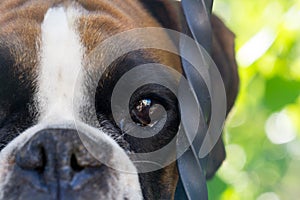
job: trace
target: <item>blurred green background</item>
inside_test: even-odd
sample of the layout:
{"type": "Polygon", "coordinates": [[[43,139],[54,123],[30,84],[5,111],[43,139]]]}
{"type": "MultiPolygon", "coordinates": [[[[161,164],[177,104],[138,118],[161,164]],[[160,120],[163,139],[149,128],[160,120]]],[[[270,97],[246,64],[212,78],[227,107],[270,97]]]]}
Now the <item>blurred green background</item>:
{"type": "Polygon", "coordinates": [[[235,107],[229,117],[223,138],[226,144],[227,157],[214,179],[208,182],[209,199],[215,200],[300,200],[300,0],[253,0],[249,1],[243,0],[215,0],[214,12],[223,19],[226,24],[236,35],[236,50],[240,76],[241,80],[240,91],[235,107]]]}

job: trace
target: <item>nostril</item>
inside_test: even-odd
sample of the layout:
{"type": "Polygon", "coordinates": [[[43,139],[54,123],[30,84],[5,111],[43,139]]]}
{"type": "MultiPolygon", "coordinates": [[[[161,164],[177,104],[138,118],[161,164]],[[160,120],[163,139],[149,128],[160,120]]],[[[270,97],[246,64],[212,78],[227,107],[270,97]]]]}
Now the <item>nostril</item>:
{"type": "Polygon", "coordinates": [[[79,172],[83,170],[85,168],[79,164],[75,155],[76,154],[72,154],[71,157],[71,162],[70,160],[71,164],[70,162],[71,167],[75,172],[79,172]]]}
{"type": "Polygon", "coordinates": [[[43,146],[38,146],[23,150],[22,150],[18,153],[16,159],[17,165],[21,167],[22,169],[29,170],[38,171],[36,172],[42,173],[44,172],[47,162],[46,150],[45,149],[43,146]]]}
{"type": "Polygon", "coordinates": [[[46,152],[44,147],[40,147],[40,152],[39,150],[40,154],[40,158],[41,160],[40,165],[36,166],[37,167],[33,170],[35,170],[40,173],[43,173],[45,170],[45,168],[47,164],[47,159],[46,152]]]}

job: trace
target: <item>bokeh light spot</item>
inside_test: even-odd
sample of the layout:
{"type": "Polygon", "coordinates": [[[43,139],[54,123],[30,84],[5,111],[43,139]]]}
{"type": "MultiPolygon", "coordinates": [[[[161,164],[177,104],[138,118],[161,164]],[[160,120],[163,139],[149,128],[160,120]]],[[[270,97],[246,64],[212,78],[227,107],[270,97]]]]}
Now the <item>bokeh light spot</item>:
{"type": "Polygon", "coordinates": [[[268,119],[265,126],[265,130],[268,138],[272,143],[277,144],[284,144],[290,142],[294,140],[296,136],[296,132],[292,122],[286,112],[282,111],[282,112],[272,114],[268,119]]]}
{"type": "Polygon", "coordinates": [[[280,199],[276,193],[270,192],[266,192],[268,193],[264,193],[260,195],[257,199],[258,200],[280,200],[280,199]]]}

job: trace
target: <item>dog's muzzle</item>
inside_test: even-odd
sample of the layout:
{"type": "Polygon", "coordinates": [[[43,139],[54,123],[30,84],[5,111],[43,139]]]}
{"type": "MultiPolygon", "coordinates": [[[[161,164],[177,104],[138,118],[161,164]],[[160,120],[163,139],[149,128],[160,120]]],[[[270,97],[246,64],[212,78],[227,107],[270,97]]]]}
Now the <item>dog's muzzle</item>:
{"type": "MultiPolygon", "coordinates": [[[[126,173],[115,170],[119,162],[118,156],[124,157],[125,153],[113,143],[109,140],[99,131],[97,140],[99,143],[97,150],[98,155],[92,155],[86,148],[80,137],[91,134],[88,129],[77,130],[70,128],[40,128],[34,127],[29,130],[24,132],[14,141],[8,147],[0,156],[0,164],[2,169],[0,171],[0,189],[1,199],[17,199],[21,197],[24,199],[109,199],[115,197],[118,199],[141,199],[141,193],[137,174],[126,173]],[[102,164],[101,160],[111,165],[102,164]]],[[[134,164],[128,159],[122,159],[122,165],[127,167],[130,171],[134,170],[134,164]]],[[[85,144],[90,144],[86,140],[85,144]]]]}

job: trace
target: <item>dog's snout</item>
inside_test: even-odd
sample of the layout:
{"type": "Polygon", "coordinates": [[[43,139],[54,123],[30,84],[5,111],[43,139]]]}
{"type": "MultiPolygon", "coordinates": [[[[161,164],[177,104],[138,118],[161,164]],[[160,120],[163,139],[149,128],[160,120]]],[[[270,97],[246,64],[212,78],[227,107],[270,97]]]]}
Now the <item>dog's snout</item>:
{"type": "Polygon", "coordinates": [[[121,162],[123,167],[133,173],[136,168],[124,151],[113,142],[105,133],[78,122],[76,129],[57,128],[45,129],[40,126],[36,126],[29,129],[20,136],[8,147],[9,153],[3,154],[7,164],[0,170],[0,177],[10,181],[2,190],[0,184],[0,198],[5,196],[5,199],[31,199],[38,199],[51,200],[55,199],[76,200],[86,199],[97,200],[109,199],[113,196],[120,197],[115,199],[140,199],[141,195],[138,174],[126,173],[115,169],[121,162]],[[112,185],[116,186],[114,190],[109,190],[112,185]],[[93,153],[90,148],[95,148],[93,153]]]}
{"type": "MultiPolygon", "coordinates": [[[[25,179],[32,179],[27,181],[40,184],[44,180],[47,182],[60,182],[60,184],[65,184],[65,187],[70,187],[73,189],[78,189],[88,182],[88,179],[94,175],[95,171],[101,172],[105,167],[86,150],[81,141],[76,130],[60,129],[46,129],[48,130],[43,130],[35,134],[23,147],[19,149],[16,155],[16,165],[26,174],[31,174],[31,176],[26,176],[25,179]]],[[[39,185],[34,185],[38,188],[42,187],[39,185]]]]}

